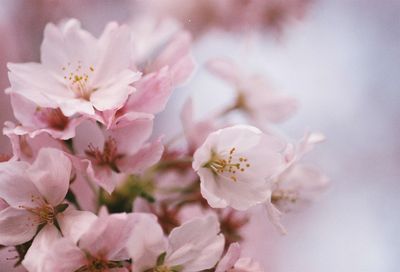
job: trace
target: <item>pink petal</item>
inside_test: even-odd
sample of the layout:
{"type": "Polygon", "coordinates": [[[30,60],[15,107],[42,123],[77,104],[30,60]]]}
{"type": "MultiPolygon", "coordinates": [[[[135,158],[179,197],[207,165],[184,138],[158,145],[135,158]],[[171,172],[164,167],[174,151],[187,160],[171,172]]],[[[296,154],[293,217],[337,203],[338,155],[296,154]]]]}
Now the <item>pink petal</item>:
{"type": "Polygon", "coordinates": [[[282,234],[287,234],[287,232],[285,228],[282,224],[281,221],[282,213],[271,203],[271,199],[269,198],[265,205],[267,211],[268,217],[271,222],[276,229],[282,234]]]}
{"type": "Polygon", "coordinates": [[[200,271],[211,268],[215,265],[220,258],[223,252],[225,240],[222,234],[219,234],[220,231],[218,219],[215,215],[210,215],[204,218],[198,218],[191,220],[172,230],[169,236],[169,246],[166,257],[166,263],[171,266],[178,265],[183,265],[187,271],[200,271]]]}
{"type": "Polygon", "coordinates": [[[138,213],[134,213],[134,217],[136,221],[134,225],[133,230],[129,239],[127,243],[127,248],[131,258],[135,260],[134,266],[134,270],[141,271],[148,269],[153,268],[156,263],[157,258],[161,253],[165,252],[167,247],[162,228],[157,221],[157,217],[152,214],[138,213]]]}
{"type": "Polygon", "coordinates": [[[160,69],[168,65],[173,86],[181,84],[190,76],[193,71],[195,66],[193,58],[190,54],[191,42],[192,38],[189,32],[181,31],[174,36],[172,40],[156,59],[150,68],[151,71],[155,71],[160,69]]]}
{"type": "Polygon", "coordinates": [[[34,203],[32,202],[32,198],[41,198],[41,195],[36,187],[29,178],[26,172],[29,166],[27,163],[18,161],[10,161],[6,162],[0,163],[0,197],[4,200],[11,206],[17,208],[21,206],[29,207],[33,207],[34,203]]]}
{"type": "Polygon", "coordinates": [[[96,39],[88,32],[82,29],[79,21],[75,19],[70,19],[59,27],[49,24],[45,27],[44,38],[41,48],[41,59],[42,63],[54,71],[62,72],[62,67],[68,64],[68,61],[77,60],[81,61],[85,65],[93,65],[96,53],[98,52],[96,44],[96,39]]]}
{"type": "Polygon", "coordinates": [[[135,89],[129,86],[129,85],[134,82],[140,78],[140,73],[129,70],[123,70],[116,76],[112,83],[100,88],[91,94],[90,101],[96,109],[101,111],[117,109],[121,108],[126,101],[128,97],[135,89]]]}
{"type": "Polygon", "coordinates": [[[51,247],[57,240],[61,238],[59,231],[52,225],[46,225],[36,236],[32,244],[26,254],[24,259],[22,263],[24,267],[28,269],[31,272],[35,272],[50,271],[45,269],[44,264],[45,260],[47,259],[50,252],[51,247]]]}
{"type": "Polygon", "coordinates": [[[100,85],[106,84],[108,80],[129,67],[130,61],[129,57],[130,55],[130,38],[130,29],[126,26],[120,26],[113,22],[108,24],[107,24],[98,42],[99,50],[98,54],[100,57],[95,64],[94,77],[93,81],[100,85]]]}
{"type": "Polygon", "coordinates": [[[224,80],[228,82],[236,88],[239,84],[241,76],[242,73],[239,70],[235,63],[227,59],[215,59],[208,61],[206,65],[207,69],[214,74],[224,80]]]}
{"type": "Polygon", "coordinates": [[[126,156],[122,158],[122,159],[118,161],[118,166],[121,171],[128,173],[139,173],[145,170],[151,166],[155,164],[160,160],[164,150],[164,148],[161,142],[161,139],[145,145],[135,154],[130,156],[126,156]]]}
{"type": "Polygon", "coordinates": [[[119,152],[126,155],[130,155],[135,153],[141,148],[143,144],[151,135],[153,127],[153,119],[137,119],[128,123],[122,124],[110,130],[105,131],[105,140],[110,136],[116,141],[117,147],[119,152]]]}
{"type": "Polygon", "coordinates": [[[89,228],[97,218],[97,216],[91,212],[74,210],[75,209],[69,209],[62,213],[57,216],[57,220],[59,224],[64,237],[69,237],[75,244],[79,240],[82,235],[87,231],[89,231],[89,228]]]}
{"type": "Polygon", "coordinates": [[[35,161],[28,170],[29,176],[40,192],[51,205],[55,206],[61,203],[64,199],[68,191],[71,172],[71,161],[62,151],[51,148],[44,148],[40,150],[35,161]]]}
{"type": "Polygon", "coordinates": [[[32,214],[25,210],[21,209],[17,209],[10,207],[0,211],[0,245],[18,245],[26,242],[32,239],[35,234],[37,230],[38,225],[34,223],[32,214]]]}
{"type": "Polygon", "coordinates": [[[83,234],[79,242],[79,247],[89,252],[94,255],[103,254],[107,258],[111,260],[115,260],[114,257],[124,249],[133,227],[134,221],[126,214],[112,214],[112,215],[100,217],[94,222],[89,230],[83,234]]]}
{"type": "Polygon", "coordinates": [[[236,261],[240,258],[241,252],[241,251],[240,247],[238,243],[231,243],[225,255],[219,262],[216,268],[215,272],[225,272],[230,270],[235,265],[236,261]]]}
{"type": "Polygon", "coordinates": [[[48,271],[67,272],[75,271],[81,267],[86,264],[86,258],[85,253],[78,248],[70,239],[66,238],[61,238],[52,244],[46,257],[44,261],[44,271],[48,271]]]}
{"type": "Polygon", "coordinates": [[[13,64],[9,63],[7,67],[10,69],[9,78],[11,85],[11,91],[19,94],[32,101],[36,104],[42,107],[47,107],[54,108],[58,106],[56,99],[64,99],[71,100],[74,96],[73,92],[69,91],[67,87],[61,84],[43,65],[36,63],[13,64]]]}
{"type": "Polygon", "coordinates": [[[164,109],[167,102],[172,92],[171,82],[168,71],[166,67],[156,72],[152,73],[146,75],[137,82],[136,81],[135,88],[138,90],[132,94],[123,109],[125,111],[130,111],[143,112],[155,114],[160,112],[164,109]]]}

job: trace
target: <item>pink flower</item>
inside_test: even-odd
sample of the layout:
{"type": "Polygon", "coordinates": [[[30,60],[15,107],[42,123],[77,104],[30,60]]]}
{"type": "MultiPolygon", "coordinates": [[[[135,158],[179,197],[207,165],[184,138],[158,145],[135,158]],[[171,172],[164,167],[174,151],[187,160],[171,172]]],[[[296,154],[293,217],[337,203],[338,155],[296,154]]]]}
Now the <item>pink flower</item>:
{"type": "Polygon", "coordinates": [[[240,247],[238,243],[232,243],[229,247],[225,255],[219,262],[214,272],[263,272],[264,270],[259,263],[255,261],[250,258],[241,258],[241,251],[240,247]]]}
{"type": "Polygon", "coordinates": [[[77,20],[72,19],[58,27],[49,23],[44,30],[44,38],[41,48],[41,63],[8,64],[12,93],[18,93],[42,108],[59,108],[65,116],[72,116],[77,113],[82,113],[90,115],[95,115],[95,109],[99,111],[112,110],[120,108],[134,89],[129,85],[139,78],[140,74],[129,69],[130,63],[130,34],[127,26],[119,26],[115,23],[108,24],[101,36],[97,39],[87,32],[81,29],[80,24],[77,20]]]}
{"type": "Polygon", "coordinates": [[[235,90],[237,94],[235,104],[232,106],[243,111],[258,125],[263,126],[266,121],[273,123],[278,123],[286,120],[296,112],[297,108],[297,101],[290,97],[281,94],[270,87],[263,78],[258,75],[248,75],[241,71],[237,65],[228,60],[219,59],[215,59],[208,62],[207,67],[212,73],[229,83],[235,90]]]}
{"type": "Polygon", "coordinates": [[[134,215],[126,214],[114,214],[110,215],[104,215],[93,221],[91,225],[83,232],[81,232],[72,239],[69,237],[59,239],[53,243],[44,262],[44,268],[42,271],[66,272],[77,271],[129,271],[124,266],[124,261],[128,261],[129,257],[125,248],[127,240],[132,231],[132,229],[137,220],[135,219],[134,215]]]}
{"type": "MultiPolygon", "coordinates": [[[[191,37],[189,33],[181,31],[172,36],[167,42],[166,46],[162,48],[160,53],[156,54],[158,49],[153,52],[148,52],[149,56],[139,58],[141,63],[134,63],[138,68],[143,71],[144,76],[134,84],[137,91],[131,94],[126,104],[121,109],[114,113],[107,113],[110,115],[103,118],[109,123],[116,123],[127,115],[141,113],[156,114],[160,112],[164,109],[173,90],[177,86],[185,82],[191,75],[195,67],[193,58],[190,53],[191,43],[191,37]]],[[[136,37],[134,32],[133,36],[139,41],[134,40],[133,44],[140,42],[140,36],[136,37]]],[[[154,30],[150,35],[157,35],[157,32],[154,30]]],[[[157,47],[165,46],[163,44],[158,44],[157,47]]]]}
{"type": "Polygon", "coordinates": [[[146,142],[151,135],[153,123],[151,119],[136,119],[131,121],[123,121],[118,125],[108,130],[104,130],[97,133],[102,137],[99,143],[89,142],[87,145],[81,144],[85,149],[81,151],[82,164],[78,168],[85,170],[90,178],[111,194],[117,183],[127,174],[139,173],[158,162],[163,152],[163,147],[160,141],[146,142]]]}
{"type": "Polygon", "coordinates": [[[285,229],[281,223],[282,211],[288,211],[294,207],[295,207],[313,200],[316,196],[326,189],[329,183],[329,179],[317,169],[311,166],[305,165],[299,162],[305,154],[312,150],[315,144],[324,140],[326,138],[320,133],[307,133],[296,145],[288,145],[285,151],[285,157],[286,163],[280,174],[276,176],[272,183],[270,196],[269,200],[266,204],[267,211],[271,221],[281,232],[286,233],[285,229]]]}
{"type": "Polygon", "coordinates": [[[25,135],[27,134],[32,138],[42,133],[48,133],[54,138],[63,140],[73,138],[75,135],[75,128],[85,119],[83,116],[77,117],[66,117],[59,108],[42,108],[37,106],[32,102],[20,95],[12,92],[11,97],[11,101],[15,117],[16,117],[21,124],[13,129],[13,133],[17,135],[25,135]]]}
{"type": "Polygon", "coordinates": [[[198,148],[194,155],[193,168],[200,177],[201,185],[201,192],[203,196],[212,208],[224,208],[228,206],[238,210],[245,210],[260,203],[264,203],[267,200],[270,188],[270,180],[277,174],[282,167],[283,159],[281,153],[284,147],[284,143],[279,139],[272,135],[263,133],[255,127],[242,125],[238,125],[222,129],[210,134],[202,146],[198,148]]]}
{"type": "Polygon", "coordinates": [[[54,226],[62,212],[69,206],[63,202],[68,190],[71,170],[71,161],[60,151],[55,149],[43,148],[39,153],[32,166],[25,162],[17,161],[12,161],[0,163],[0,196],[9,206],[0,212],[0,244],[7,245],[16,245],[24,243],[32,239],[41,225],[49,225],[54,226]]]}
{"type": "Polygon", "coordinates": [[[2,132],[10,139],[14,155],[13,159],[19,159],[24,161],[31,162],[35,159],[37,155],[42,148],[49,147],[66,151],[66,146],[60,141],[52,137],[47,133],[33,133],[35,137],[29,137],[33,134],[25,134],[26,131],[20,127],[15,126],[12,122],[6,122],[2,132]]]}
{"type": "Polygon", "coordinates": [[[161,228],[154,219],[143,222],[142,227],[133,231],[132,236],[128,242],[127,248],[133,260],[133,269],[136,271],[144,271],[148,269],[153,269],[156,271],[172,271],[176,270],[184,272],[193,271],[193,272],[200,271],[212,268],[217,262],[222,254],[224,246],[224,236],[220,234],[219,223],[217,217],[211,215],[206,217],[193,219],[172,230],[167,240],[163,237],[161,228]],[[152,233],[152,236],[145,234],[152,233]]]}

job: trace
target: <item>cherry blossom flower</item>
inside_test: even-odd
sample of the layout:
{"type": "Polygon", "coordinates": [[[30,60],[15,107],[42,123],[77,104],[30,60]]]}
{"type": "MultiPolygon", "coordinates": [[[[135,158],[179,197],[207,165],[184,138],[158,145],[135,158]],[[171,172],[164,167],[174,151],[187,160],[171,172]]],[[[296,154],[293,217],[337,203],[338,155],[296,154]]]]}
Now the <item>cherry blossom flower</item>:
{"type": "Polygon", "coordinates": [[[262,272],[264,271],[259,263],[247,257],[241,257],[241,251],[240,247],[238,243],[231,243],[225,255],[219,262],[214,272],[262,272]]]}
{"type": "Polygon", "coordinates": [[[0,212],[0,244],[7,245],[16,245],[24,243],[32,239],[38,230],[39,226],[45,225],[49,225],[53,226],[58,223],[59,216],[64,212],[68,205],[63,202],[68,190],[71,168],[71,162],[61,151],[54,149],[42,148],[32,166],[25,162],[17,161],[12,161],[0,163],[0,196],[9,206],[0,212]]]}
{"type": "Polygon", "coordinates": [[[321,142],[325,139],[325,136],[320,133],[307,133],[298,143],[288,145],[285,151],[285,165],[281,173],[272,180],[270,197],[266,204],[267,211],[271,221],[284,234],[286,231],[280,221],[282,215],[282,211],[286,212],[295,207],[310,201],[314,199],[319,194],[326,189],[329,183],[329,178],[327,177],[314,167],[306,165],[300,162],[304,155],[313,149],[314,145],[321,142]]]}
{"type": "Polygon", "coordinates": [[[66,146],[60,141],[51,137],[51,135],[47,133],[39,133],[32,138],[29,134],[25,134],[25,131],[21,131],[21,128],[17,126],[11,122],[6,122],[2,132],[10,139],[13,151],[13,160],[19,159],[24,161],[31,162],[35,159],[37,155],[42,148],[53,148],[65,151],[67,151],[66,146]]]}
{"type": "Polygon", "coordinates": [[[70,272],[73,271],[79,272],[88,271],[130,271],[124,267],[124,261],[128,261],[129,257],[125,248],[127,240],[132,231],[133,227],[137,220],[136,220],[132,214],[122,214],[102,215],[97,219],[93,221],[89,228],[75,236],[74,240],[69,237],[62,238],[53,243],[44,263],[44,271],[70,272]]]}
{"type": "Polygon", "coordinates": [[[167,240],[163,237],[161,228],[155,220],[148,220],[143,223],[142,227],[133,231],[127,247],[133,260],[133,269],[136,271],[145,271],[150,268],[156,271],[179,271],[183,272],[194,271],[200,271],[212,268],[217,262],[222,254],[224,246],[224,238],[220,231],[217,217],[211,215],[206,217],[193,219],[172,230],[167,240]],[[150,232],[154,235],[151,236],[145,234],[150,232]]]}
{"type": "Polygon", "coordinates": [[[128,174],[139,173],[158,162],[163,152],[163,148],[160,139],[152,142],[146,142],[151,134],[153,121],[150,119],[138,119],[127,122],[122,122],[118,125],[108,130],[103,130],[98,133],[102,138],[99,143],[88,142],[87,144],[81,143],[80,156],[82,160],[78,165],[78,169],[86,171],[89,177],[103,188],[110,193],[114,190],[116,184],[128,174]]]}
{"type": "Polygon", "coordinates": [[[284,147],[284,143],[280,139],[273,135],[263,133],[255,127],[243,125],[238,125],[222,129],[210,134],[202,146],[198,148],[194,155],[193,168],[200,176],[201,184],[201,192],[203,196],[212,208],[224,208],[228,206],[238,210],[245,210],[257,204],[265,202],[268,196],[270,188],[268,180],[274,177],[282,167],[283,161],[283,157],[281,153],[284,147]]]}
{"type": "MultiPolygon", "coordinates": [[[[184,83],[189,78],[193,71],[195,66],[193,58],[190,52],[191,46],[191,38],[190,34],[184,31],[178,31],[166,41],[166,45],[162,43],[153,46],[154,52],[141,53],[134,50],[133,62],[135,67],[143,72],[144,76],[134,84],[136,91],[130,95],[128,100],[122,108],[115,112],[107,112],[103,117],[108,124],[116,123],[127,115],[140,113],[157,114],[163,110],[174,88],[184,83]],[[161,49],[156,47],[162,47],[161,49]]],[[[134,45],[141,42],[143,33],[140,34],[133,32],[134,41],[132,42],[134,45]]]]}
{"type": "Polygon", "coordinates": [[[135,89],[129,85],[140,78],[140,73],[130,70],[130,50],[128,45],[130,41],[130,34],[127,26],[119,26],[115,23],[109,23],[100,37],[96,39],[89,33],[81,28],[80,24],[76,19],[72,19],[58,27],[52,24],[47,24],[44,33],[44,38],[41,48],[41,63],[8,64],[12,93],[18,93],[42,108],[60,109],[65,116],[70,117],[77,113],[82,113],[94,116],[96,110],[101,111],[118,109],[122,106],[128,97],[135,89]]]}
{"type": "Polygon", "coordinates": [[[76,127],[86,118],[82,116],[73,118],[65,116],[59,108],[42,108],[37,106],[32,102],[20,95],[12,92],[11,97],[11,102],[15,116],[21,124],[13,129],[13,133],[17,135],[25,135],[27,134],[32,138],[42,133],[49,133],[53,138],[66,140],[74,137],[76,127]]]}
{"type": "Polygon", "coordinates": [[[297,108],[297,101],[290,97],[281,94],[272,89],[260,75],[248,75],[241,71],[237,65],[229,60],[221,59],[215,59],[208,62],[207,65],[208,70],[228,83],[234,88],[237,93],[236,100],[233,108],[239,109],[243,111],[259,126],[264,126],[266,121],[273,123],[278,123],[286,120],[296,112],[297,108]]]}
{"type": "Polygon", "coordinates": [[[57,229],[47,224],[37,235],[33,241],[22,262],[22,265],[30,272],[41,272],[46,271],[46,261],[51,253],[53,245],[59,241],[62,237],[67,237],[76,243],[81,235],[86,232],[97,218],[97,216],[92,213],[85,211],[79,211],[68,208],[66,211],[58,216],[57,220],[60,226],[60,230],[62,231],[62,235],[57,229]]]}

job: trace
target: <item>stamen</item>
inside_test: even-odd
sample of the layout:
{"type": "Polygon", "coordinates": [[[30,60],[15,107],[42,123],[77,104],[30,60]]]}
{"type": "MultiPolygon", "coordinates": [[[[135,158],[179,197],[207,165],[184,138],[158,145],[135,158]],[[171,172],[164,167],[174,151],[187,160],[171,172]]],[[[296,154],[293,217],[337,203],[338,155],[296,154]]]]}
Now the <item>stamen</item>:
{"type": "Polygon", "coordinates": [[[123,155],[123,154],[118,153],[118,150],[116,140],[111,137],[109,137],[104,144],[103,151],[102,151],[97,147],[96,147],[92,144],[89,145],[87,150],[85,151],[86,155],[87,155],[93,158],[98,165],[106,165],[110,166],[110,168],[116,172],[120,172],[116,165],[116,161],[124,156],[123,155]]]}
{"type": "Polygon", "coordinates": [[[244,172],[247,168],[251,167],[249,163],[244,163],[248,161],[248,159],[244,157],[240,157],[236,159],[235,156],[236,148],[234,147],[229,150],[229,155],[225,158],[219,154],[213,153],[210,161],[206,163],[203,167],[210,168],[215,174],[220,175],[226,173],[230,173],[229,177],[232,181],[237,182],[237,178],[236,173],[238,171],[244,172]]]}
{"type": "Polygon", "coordinates": [[[71,63],[68,63],[68,70],[65,66],[61,67],[61,71],[65,72],[64,78],[71,89],[76,95],[77,97],[82,98],[86,100],[89,100],[91,93],[96,90],[94,88],[90,88],[87,84],[89,80],[89,74],[94,72],[94,68],[92,64],[89,67],[85,68],[79,59],[75,68],[71,67],[71,63]]]}

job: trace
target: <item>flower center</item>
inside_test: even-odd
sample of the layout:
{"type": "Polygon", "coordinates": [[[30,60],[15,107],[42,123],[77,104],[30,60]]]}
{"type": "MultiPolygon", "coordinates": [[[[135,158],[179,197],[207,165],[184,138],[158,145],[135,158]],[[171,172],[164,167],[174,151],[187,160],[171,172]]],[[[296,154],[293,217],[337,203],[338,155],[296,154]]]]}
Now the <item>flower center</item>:
{"type": "Polygon", "coordinates": [[[211,159],[202,167],[210,168],[213,172],[215,174],[223,175],[228,174],[230,179],[235,182],[237,181],[237,172],[243,172],[251,166],[246,157],[239,156],[239,157],[235,155],[236,149],[234,146],[230,150],[227,156],[222,156],[214,152],[212,154],[211,159]]]}
{"type": "Polygon", "coordinates": [[[38,205],[34,208],[21,205],[20,204],[19,208],[22,208],[28,211],[34,215],[34,218],[29,218],[30,221],[32,226],[36,225],[49,224],[53,224],[55,219],[56,213],[54,207],[47,203],[43,198],[36,196],[31,195],[31,202],[32,202],[38,205]]]}
{"type": "Polygon", "coordinates": [[[111,137],[110,137],[105,141],[104,146],[102,152],[98,147],[94,147],[92,143],[89,145],[87,150],[85,151],[86,155],[93,158],[96,164],[103,166],[106,165],[110,166],[110,168],[116,172],[120,172],[116,164],[117,160],[123,157],[123,155],[118,153],[117,144],[115,140],[111,137]]]}
{"type": "Polygon", "coordinates": [[[87,264],[74,271],[75,272],[101,272],[110,271],[110,269],[123,267],[123,263],[118,261],[109,261],[102,258],[95,257],[91,255],[87,253],[86,252],[87,264]]]}
{"type": "Polygon", "coordinates": [[[289,190],[277,189],[272,192],[271,201],[273,202],[271,203],[278,204],[282,202],[286,202],[295,203],[298,199],[298,193],[294,190],[289,190]]]}
{"type": "Polygon", "coordinates": [[[64,78],[67,82],[68,85],[78,98],[82,98],[86,100],[89,100],[91,93],[96,90],[88,87],[88,83],[90,76],[90,74],[94,72],[94,68],[91,64],[89,67],[84,67],[81,61],[78,61],[76,65],[69,63],[61,68],[64,74],[64,78]]]}
{"type": "Polygon", "coordinates": [[[58,130],[64,130],[67,126],[69,122],[69,118],[65,116],[59,108],[54,109],[50,108],[45,108],[37,107],[35,114],[36,118],[40,121],[48,125],[48,127],[58,130]]]}

